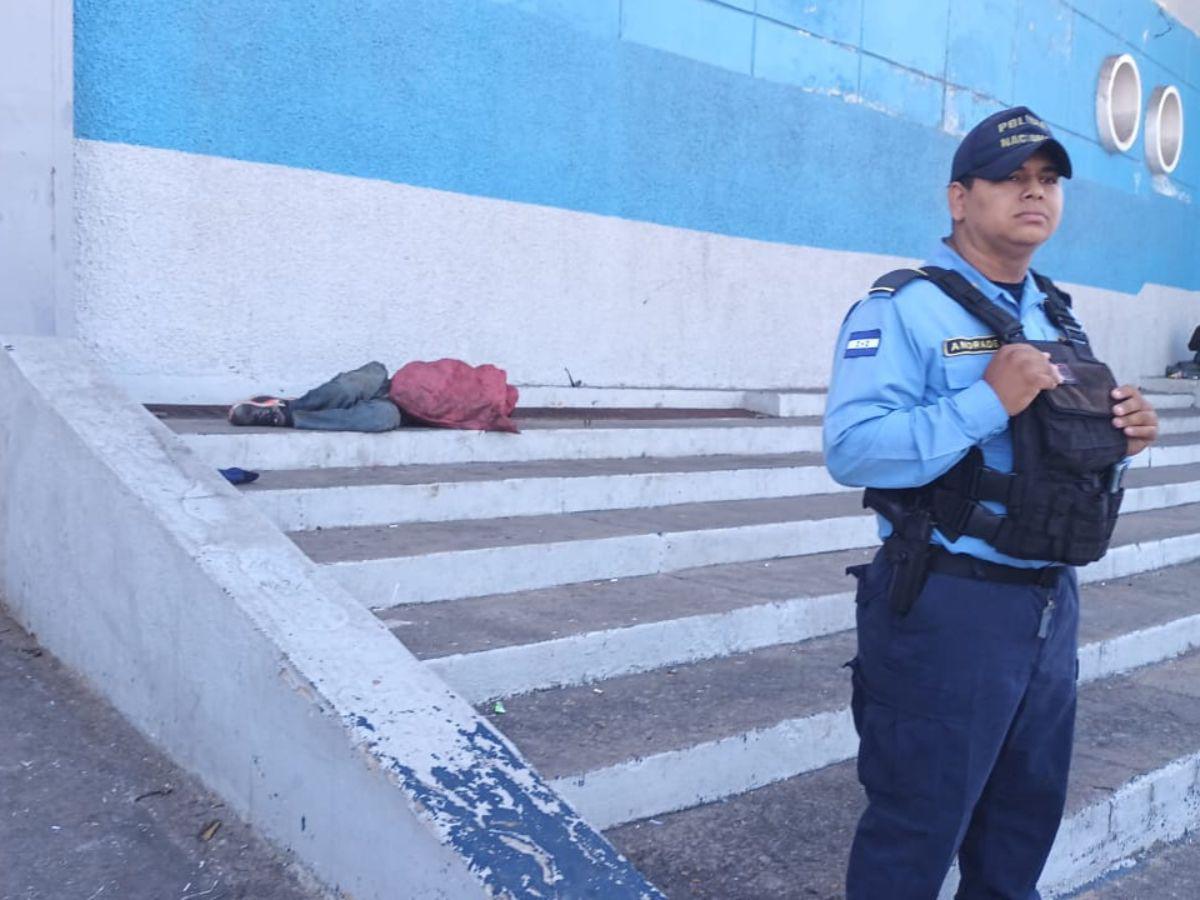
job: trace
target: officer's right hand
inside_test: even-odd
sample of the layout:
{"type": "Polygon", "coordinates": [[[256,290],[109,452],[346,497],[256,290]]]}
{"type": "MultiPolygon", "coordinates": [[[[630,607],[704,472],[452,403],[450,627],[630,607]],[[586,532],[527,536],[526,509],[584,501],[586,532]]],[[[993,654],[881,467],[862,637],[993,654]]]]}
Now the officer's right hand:
{"type": "Polygon", "coordinates": [[[983,375],[984,380],[992,387],[1010,417],[1015,416],[1031,404],[1039,392],[1057,387],[1062,382],[1062,376],[1050,362],[1050,354],[1041,351],[1029,344],[1019,343],[1002,345],[994,355],[983,375]]]}

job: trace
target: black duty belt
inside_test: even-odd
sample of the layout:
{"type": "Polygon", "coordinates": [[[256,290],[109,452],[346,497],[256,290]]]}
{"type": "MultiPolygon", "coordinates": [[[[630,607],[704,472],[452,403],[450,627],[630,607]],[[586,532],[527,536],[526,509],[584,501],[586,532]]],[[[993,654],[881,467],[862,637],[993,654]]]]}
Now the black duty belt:
{"type": "Polygon", "coordinates": [[[978,559],[968,555],[951,553],[939,547],[931,552],[927,565],[927,571],[979,580],[994,582],[1054,587],[1065,570],[1065,566],[1055,565],[1038,568],[1015,567],[978,559]]]}

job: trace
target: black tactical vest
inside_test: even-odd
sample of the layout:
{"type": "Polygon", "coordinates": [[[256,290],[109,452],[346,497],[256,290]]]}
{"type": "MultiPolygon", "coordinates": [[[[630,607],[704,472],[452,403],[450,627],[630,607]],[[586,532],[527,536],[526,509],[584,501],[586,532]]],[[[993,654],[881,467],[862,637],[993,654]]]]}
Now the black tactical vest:
{"type": "Polygon", "coordinates": [[[932,516],[934,526],[951,542],[964,535],[980,538],[1000,552],[1018,558],[1081,565],[1100,559],[1106,553],[1122,500],[1119,463],[1126,454],[1126,436],[1111,424],[1115,380],[1109,368],[1095,357],[1084,332],[1071,313],[1069,296],[1059,291],[1050,280],[1034,272],[1035,283],[1048,296],[1044,307],[1049,319],[1064,335],[1057,341],[1026,341],[1021,323],[955,271],[928,266],[921,269],[898,270],[880,278],[871,291],[893,292],[917,277],[931,281],[996,334],[1002,343],[1028,343],[1049,354],[1064,380],[1056,389],[1041,391],[1030,406],[1009,420],[1013,447],[1013,473],[1004,473],[984,466],[981,448],[975,447],[949,471],[921,489],[867,489],[863,503],[892,519],[896,508],[917,509],[932,516]],[[1007,514],[992,513],[981,501],[1003,503],[1007,514]]]}

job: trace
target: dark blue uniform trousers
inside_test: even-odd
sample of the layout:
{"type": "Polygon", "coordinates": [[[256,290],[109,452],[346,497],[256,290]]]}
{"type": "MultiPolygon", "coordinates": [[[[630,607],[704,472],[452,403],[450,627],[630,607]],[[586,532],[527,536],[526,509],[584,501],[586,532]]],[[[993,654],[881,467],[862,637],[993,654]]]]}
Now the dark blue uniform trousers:
{"type": "Polygon", "coordinates": [[[1054,587],[1007,584],[931,572],[920,596],[906,616],[897,616],[888,605],[889,562],[880,554],[860,574],[857,596],[858,655],[852,663],[854,720],[860,736],[858,772],[869,802],[853,840],[847,876],[847,900],[934,900],[957,853],[961,877],[957,898],[1039,899],[1035,886],[1057,832],[1065,802],[1076,704],[1078,588],[1074,571],[1068,569],[1054,587]]]}

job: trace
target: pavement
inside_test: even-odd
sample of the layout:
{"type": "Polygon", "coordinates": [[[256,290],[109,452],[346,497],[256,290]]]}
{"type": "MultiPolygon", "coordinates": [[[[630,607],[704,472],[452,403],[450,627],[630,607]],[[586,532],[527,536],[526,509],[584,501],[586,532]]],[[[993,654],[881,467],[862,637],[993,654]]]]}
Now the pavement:
{"type": "Polygon", "coordinates": [[[304,873],[261,838],[217,797],[161,754],[115,710],[49,654],[14,621],[0,601],[0,709],[5,713],[0,735],[0,900],[333,900],[304,873]]]}
{"type": "Polygon", "coordinates": [[[1070,900],[1193,900],[1200,895],[1200,836],[1194,832],[1185,839],[1173,844],[1156,846],[1133,862],[1130,868],[1118,870],[1070,895],[1070,900]]]}

